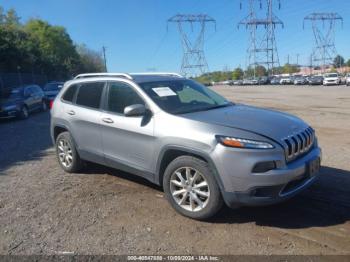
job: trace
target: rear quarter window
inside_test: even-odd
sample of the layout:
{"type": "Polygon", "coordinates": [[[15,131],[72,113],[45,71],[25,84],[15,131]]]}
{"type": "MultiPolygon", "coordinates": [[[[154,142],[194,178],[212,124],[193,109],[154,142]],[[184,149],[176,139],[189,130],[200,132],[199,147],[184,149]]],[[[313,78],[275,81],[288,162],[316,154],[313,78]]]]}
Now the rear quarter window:
{"type": "Polygon", "coordinates": [[[78,85],[73,85],[69,87],[68,88],[65,92],[62,97],[63,100],[67,102],[73,102],[74,97],[78,87],[78,85]]]}

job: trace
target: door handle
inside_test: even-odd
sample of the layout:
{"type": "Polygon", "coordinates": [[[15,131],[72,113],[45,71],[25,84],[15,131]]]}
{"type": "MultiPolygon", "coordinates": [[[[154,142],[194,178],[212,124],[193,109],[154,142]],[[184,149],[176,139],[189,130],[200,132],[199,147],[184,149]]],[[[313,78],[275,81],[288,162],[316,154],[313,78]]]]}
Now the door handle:
{"type": "Polygon", "coordinates": [[[114,121],[110,118],[102,118],[102,121],[106,123],[114,123],[114,121]]]}
{"type": "Polygon", "coordinates": [[[70,115],[75,115],[75,112],[72,110],[71,110],[66,113],[70,115]]]}

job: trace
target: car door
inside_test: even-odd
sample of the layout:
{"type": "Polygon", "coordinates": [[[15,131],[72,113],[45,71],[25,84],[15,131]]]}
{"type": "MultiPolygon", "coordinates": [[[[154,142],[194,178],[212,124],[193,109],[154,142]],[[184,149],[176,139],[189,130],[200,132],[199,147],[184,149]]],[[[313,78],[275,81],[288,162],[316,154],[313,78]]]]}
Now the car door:
{"type": "Polygon", "coordinates": [[[28,108],[29,111],[31,111],[35,110],[35,103],[34,90],[30,87],[32,86],[26,86],[24,89],[24,98],[25,104],[28,108]]]}
{"type": "Polygon", "coordinates": [[[34,107],[37,109],[41,108],[42,106],[43,97],[43,93],[40,87],[36,85],[33,85],[32,84],[31,89],[33,93],[33,95],[32,95],[34,100],[33,103],[34,103],[34,107]]]}
{"type": "Polygon", "coordinates": [[[104,111],[101,116],[102,140],[105,158],[107,163],[112,166],[119,168],[124,166],[133,168],[133,171],[139,170],[141,175],[146,177],[151,175],[151,169],[152,163],[156,160],[153,158],[154,136],[154,120],[150,113],[143,116],[138,116],[128,117],[124,115],[124,108],[130,105],[137,104],[146,104],[134,87],[124,82],[112,81],[108,83],[105,99],[104,111]]]}
{"type": "Polygon", "coordinates": [[[100,123],[101,121],[101,103],[102,95],[104,91],[105,83],[104,81],[90,81],[70,86],[66,92],[62,97],[64,103],[63,114],[65,115],[65,119],[69,124],[69,128],[79,151],[80,156],[84,159],[99,163],[103,163],[104,159],[103,155],[100,123]],[[71,90],[75,92],[74,96],[71,90]],[[72,103],[68,101],[72,99],[72,103]]]}

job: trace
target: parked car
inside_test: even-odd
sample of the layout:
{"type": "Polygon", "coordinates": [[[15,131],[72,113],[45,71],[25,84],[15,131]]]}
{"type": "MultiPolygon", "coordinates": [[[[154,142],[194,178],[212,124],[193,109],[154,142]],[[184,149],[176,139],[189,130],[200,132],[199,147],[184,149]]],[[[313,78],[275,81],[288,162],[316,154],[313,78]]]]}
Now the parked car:
{"type": "Polygon", "coordinates": [[[262,78],[261,76],[258,80],[258,84],[261,85],[265,85],[270,83],[268,82],[270,82],[268,77],[264,76],[262,78]]]}
{"type": "Polygon", "coordinates": [[[235,80],[231,83],[234,85],[243,85],[243,80],[235,80]]]}
{"type": "Polygon", "coordinates": [[[43,90],[48,100],[53,100],[59,92],[63,86],[64,82],[49,82],[44,86],[43,90]]]}
{"type": "Polygon", "coordinates": [[[270,84],[275,85],[281,84],[280,83],[280,81],[281,79],[277,77],[275,77],[270,80],[270,84]]]}
{"type": "Polygon", "coordinates": [[[47,103],[46,98],[44,93],[40,87],[36,85],[29,85],[22,87],[14,88],[8,97],[1,99],[0,104],[0,118],[5,118],[18,117],[24,119],[28,118],[29,114],[34,111],[39,110],[46,111],[48,107],[47,108],[47,103]]]}
{"type": "Polygon", "coordinates": [[[349,72],[346,76],[346,85],[349,86],[350,84],[350,74],[349,72]]]}
{"type": "Polygon", "coordinates": [[[323,83],[323,76],[311,76],[308,81],[309,85],[322,85],[323,83]]]}
{"type": "Polygon", "coordinates": [[[75,80],[67,82],[54,101],[51,111],[51,136],[56,149],[58,161],[63,170],[67,172],[79,172],[83,167],[83,161],[90,161],[116,168],[141,176],[156,184],[163,186],[166,197],[174,209],[183,215],[196,219],[206,219],[216,214],[224,203],[231,207],[273,204],[291,198],[309,186],[317,179],[320,167],[321,153],[314,130],[302,120],[289,114],[233,103],[201,84],[173,73],[115,74],[99,74],[78,75],[75,80]]]}
{"type": "Polygon", "coordinates": [[[283,85],[289,84],[293,84],[293,82],[292,78],[288,76],[289,77],[282,77],[280,80],[280,84],[283,85]]]}
{"type": "Polygon", "coordinates": [[[323,81],[323,85],[327,86],[328,85],[339,85],[340,83],[340,78],[338,73],[327,73],[329,74],[325,74],[324,77],[323,81]]]}
{"type": "Polygon", "coordinates": [[[294,85],[303,85],[307,84],[307,81],[305,77],[296,77],[294,80],[294,85]]]}

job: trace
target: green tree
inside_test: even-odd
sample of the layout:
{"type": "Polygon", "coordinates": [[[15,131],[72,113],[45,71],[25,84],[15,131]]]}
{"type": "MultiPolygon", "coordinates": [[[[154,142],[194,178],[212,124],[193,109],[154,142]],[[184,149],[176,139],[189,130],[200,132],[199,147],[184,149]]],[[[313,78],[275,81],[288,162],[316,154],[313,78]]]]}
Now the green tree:
{"type": "Polygon", "coordinates": [[[238,80],[243,79],[244,73],[244,71],[240,68],[236,68],[232,73],[232,79],[234,80],[238,80]]]}
{"type": "Polygon", "coordinates": [[[37,47],[36,52],[38,58],[36,62],[39,63],[41,68],[49,78],[67,78],[79,72],[80,59],[76,49],[70,37],[64,28],[59,26],[53,26],[46,22],[38,19],[32,19],[25,25],[24,29],[27,34],[29,40],[27,44],[32,48],[37,47]]]}
{"type": "Polygon", "coordinates": [[[348,59],[348,61],[346,63],[347,66],[350,67],[350,59],[348,59]]]}
{"type": "Polygon", "coordinates": [[[299,66],[292,65],[287,63],[287,64],[284,65],[282,69],[282,72],[286,74],[290,74],[299,72],[300,71],[298,67],[299,66]]]}
{"type": "Polygon", "coordinates": [[[334,58],[333,63],[336,68],[339,68],[343,66],[345,62],[345,60],[342,56],[338,55],[334,58]]]}
{"type": "Polygon", "coordinates": [[[105,70],[104,62],[102,57],[100,53],[97,52],[86,47],[87,46],[83,44],[77,46],[77,51],[80,57],[80,65],[81,63],[80,71],[83,72],[104,72],[105,70]]]}

